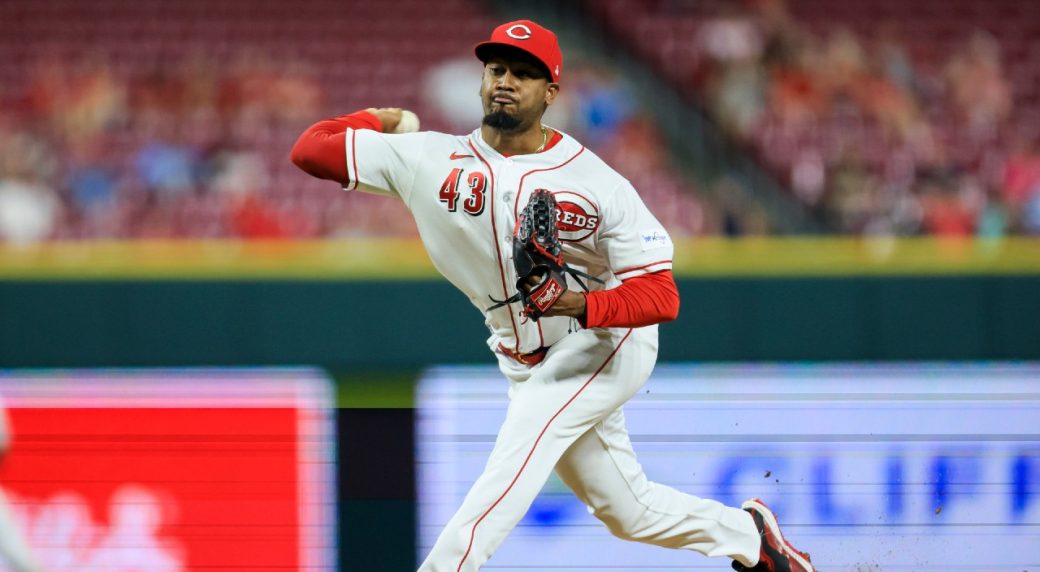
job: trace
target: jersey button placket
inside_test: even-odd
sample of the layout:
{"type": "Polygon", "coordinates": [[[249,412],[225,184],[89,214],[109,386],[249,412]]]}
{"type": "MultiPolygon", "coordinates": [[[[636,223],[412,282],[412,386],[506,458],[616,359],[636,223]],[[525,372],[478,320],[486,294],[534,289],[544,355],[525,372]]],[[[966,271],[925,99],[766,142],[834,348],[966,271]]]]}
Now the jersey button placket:
{"type": "Polygon", "coordinates": [[[502,244],[504,248],[503,255],[507,262],[506,269],[511,278],[508,282],[514,282],[512,259],[513,232],[516,222],[514,210],[514,204],[517,194],[516,186],[518,182],[514,180],[515,162],[507,157],[502,160],[497,175],[501,181],[502,199],[498,213],[504,223],[500,228],[502,244]]]}

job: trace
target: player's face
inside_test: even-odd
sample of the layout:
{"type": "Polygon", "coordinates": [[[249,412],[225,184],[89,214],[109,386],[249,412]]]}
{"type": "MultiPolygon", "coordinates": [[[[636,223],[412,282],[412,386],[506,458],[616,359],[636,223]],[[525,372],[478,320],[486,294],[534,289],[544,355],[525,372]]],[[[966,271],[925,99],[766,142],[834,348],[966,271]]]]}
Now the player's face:
{"type": "Polygon", "coordinates": [[[484,124],[507,131],[522,131],[539,121],[546,108],[554,101],[559,88],[558,84],[550,82],[542,68],[533,61],[503,55],[490,58],[485,65],[480,92],[485,115],[484,124]]]}

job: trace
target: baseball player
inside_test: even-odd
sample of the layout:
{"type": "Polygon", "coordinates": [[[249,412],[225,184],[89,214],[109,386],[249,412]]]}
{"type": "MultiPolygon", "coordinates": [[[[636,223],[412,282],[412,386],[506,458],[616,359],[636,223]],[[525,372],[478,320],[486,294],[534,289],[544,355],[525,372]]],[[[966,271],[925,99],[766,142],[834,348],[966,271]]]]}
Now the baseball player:
{"type": "Polygon", "coordinates": [[[474,51],[484,66],[479,92],[484,112],[482,125],[466,136],[418,131],[409,113],[396,108],[370,109],[316,123],[304,132],[293,148],[292,161],[310,175],[339,182],[347,191],[358,190],[400,199],[413,214],[422,240],[435,267],[481,311],[490,332],[488,344],[509,384],[509,409],[486,465],[421,566],[420,572],[478,571],[521,519],[553,471],[619,538],[732,558],[735,570],[812,571],[809,556],[794,549],[783,537],[773,513],[756,498],[735,509],[649,481],[637,461],[628,436],[621,407],[644,384],[654,367],[658,346],[658,323],[676,319],[680,301],[671,271],[673,242],[630,184],[581,143],[540,121],[560,90],[563,60],[555,34],[530,20],[501,24],[474,51]],[[520,267],[530,252],[555,249],[569,273],[538,271],[553,264],[520,267]],[[555,229],[539,228],[534,203],[554,205],[555,229]],[[542,246],[528,242],[532,227],[542,246]]]}

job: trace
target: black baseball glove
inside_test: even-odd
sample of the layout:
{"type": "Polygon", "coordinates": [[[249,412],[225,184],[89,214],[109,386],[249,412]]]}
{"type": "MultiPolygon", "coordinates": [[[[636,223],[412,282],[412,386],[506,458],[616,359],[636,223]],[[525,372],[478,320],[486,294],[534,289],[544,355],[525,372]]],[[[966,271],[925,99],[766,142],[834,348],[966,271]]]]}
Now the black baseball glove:
{"type": "Polygon", "coordinates": [[[564,262],[556,219],[558,209],[556,201],[551,192],[544,189],[536,189],[519,215],[513,237],[513,262],[517,277],[517,293],[505,300],[491,300],[497,302],[490,310],[515,302],[522,302],[524,315],[537,321],[568,289],[565,274],[570,273],[587,293],[588,289],[578,276],[597,281],[602,281],[569,266],[564,262]]]}

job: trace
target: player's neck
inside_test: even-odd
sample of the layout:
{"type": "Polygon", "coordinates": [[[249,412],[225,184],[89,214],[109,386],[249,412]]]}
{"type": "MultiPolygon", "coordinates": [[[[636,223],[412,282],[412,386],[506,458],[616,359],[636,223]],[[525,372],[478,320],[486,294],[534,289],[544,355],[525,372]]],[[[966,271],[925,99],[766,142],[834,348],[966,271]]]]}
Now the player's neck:
{"type": "Polygon", "coordinates": [[[520,132],[510,132],[486,125],[482,125],[481,134],[484,141],[502,155],[507,156],[536,153],[542,151],[553,134],[552,130],[543,126],[539,122],[534,124],[527,130],[520,132]]]}

